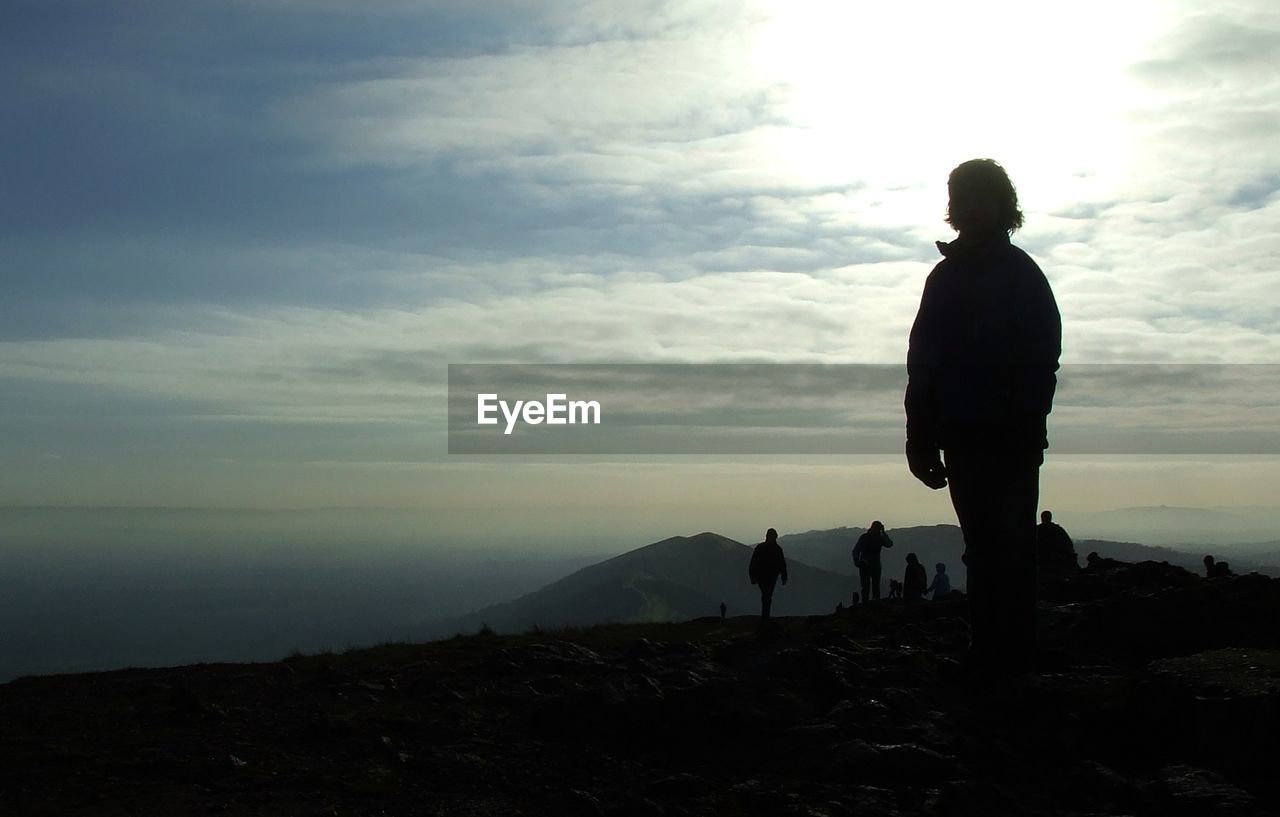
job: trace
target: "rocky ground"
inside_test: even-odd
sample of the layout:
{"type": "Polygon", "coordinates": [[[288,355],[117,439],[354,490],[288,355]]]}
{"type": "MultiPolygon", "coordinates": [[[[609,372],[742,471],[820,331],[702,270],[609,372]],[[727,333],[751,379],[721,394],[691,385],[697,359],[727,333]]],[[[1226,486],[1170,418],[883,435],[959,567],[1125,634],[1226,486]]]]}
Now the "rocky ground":
{"type": "Polygon", "coordinates": [[[421,645],[391,645],[341,654],[298,656],[273,664],[213,665],[20,679],[0,687],[0,815],[653,815],[1258,815],[1280,813],[1280,799],[1272,783],[1280,752],[1280,581],[1254,576],[1208,581],[1167,565],[1147,562],[1088,571],[1045,587],[1043,650],[1035,673],[1008,681],[976,682],[957,663],[966,642],[963,601],[884,602],[825,617],[783,620],[763,632],[751,618],[605,627],[512,637],[470,636],[421,645]]]}

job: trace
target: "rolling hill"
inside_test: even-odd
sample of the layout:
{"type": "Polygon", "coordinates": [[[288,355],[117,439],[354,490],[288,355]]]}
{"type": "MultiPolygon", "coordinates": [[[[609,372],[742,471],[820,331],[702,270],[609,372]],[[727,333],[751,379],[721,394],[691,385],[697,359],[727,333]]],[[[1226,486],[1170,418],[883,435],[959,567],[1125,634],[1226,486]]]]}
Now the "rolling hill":
{"type": "MultiPolygon", "coordinates": [[[[509,602],[486,607],[471,614],[450,621],[423,624],[432,636],[472,631],[486,625],[498,632],[521,632],[535,627],[548,628],[583,625],[688,619],[706,616],[718,616],[720,602],[726,603],[729,615],[758,614],[759,594],[746,577],[752,547],[706,531],[694,536],[674,536],[582,569],[539,590],[509,602]]],[[[853,588],[852,579],[806,564],[788,554],[790,582],[775,591],[773,610],[779,616],[829,613],[841,602],[848,602],[853,588]]]]}

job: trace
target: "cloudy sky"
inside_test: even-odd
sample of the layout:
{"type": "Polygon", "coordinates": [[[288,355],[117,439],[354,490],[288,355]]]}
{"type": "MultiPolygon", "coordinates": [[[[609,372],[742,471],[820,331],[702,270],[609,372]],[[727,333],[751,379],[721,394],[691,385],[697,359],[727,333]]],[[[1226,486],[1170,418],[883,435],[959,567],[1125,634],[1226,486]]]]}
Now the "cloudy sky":
{"type": "MultiPolygon", "coordinates": [[[[420,2],[16,2],[0,11],[4,123],[0,139],[0,505],[411,506],[438,513],[441,531],[592,531],[624,524],[643,534],[865,523],[864,514],[949,522],[947,499],[914,485],[901,463],[852,458],[469,459],[445,454],[446,364],[493,362],[900,362],[936,239],[952,237],[943,220],[946,172],[975,155],[998,158],[1017,183],[1028,225],[1014,237],[1046,270],[1064,315],[1064,363],[1280,363],[1280,151],[1280,9],[1272,0],[1079,2],[894,3],[424,0],[420,2]]],[[[1050,458],[1043,483],[1057,505],[1082,509],[1151,504],[1273,504],[1275,456],[1218,460],[1050,458]]]]}

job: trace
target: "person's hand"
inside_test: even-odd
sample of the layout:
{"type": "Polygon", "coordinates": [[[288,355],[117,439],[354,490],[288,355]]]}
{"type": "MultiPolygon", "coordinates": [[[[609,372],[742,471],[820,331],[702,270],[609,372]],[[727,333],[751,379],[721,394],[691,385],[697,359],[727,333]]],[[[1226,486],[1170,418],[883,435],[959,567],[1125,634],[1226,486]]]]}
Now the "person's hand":
{"type": "Polygon", "coordinates": [[[942,488],[947,485],[946,472],[937,448],[908,441],[906,445],[906,455],[911,473],[920,481],[928,487],[935,490],[942,488]]]}

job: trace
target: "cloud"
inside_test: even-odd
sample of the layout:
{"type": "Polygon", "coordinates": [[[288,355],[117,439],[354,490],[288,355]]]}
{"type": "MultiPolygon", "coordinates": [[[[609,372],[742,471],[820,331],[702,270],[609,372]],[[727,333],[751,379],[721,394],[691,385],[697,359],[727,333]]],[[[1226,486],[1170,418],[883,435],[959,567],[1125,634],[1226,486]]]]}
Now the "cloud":
{"type": "MultiPolygon", "coordinates": [[[[149,423],[158,413],[233,459],[269,450],[270,429],[295,424],[289,457],[318,460],[346,426],[351,460],[362,443],[388,454],[441,419],[444,364],[462,361],[898,361],[943,224],[946,171],[971,153],[994,154],[1011,170],[1029,216],[1017,238],[1049,275],[1065,319],[1065,358],[1070,361],[1280,361],[1277,252],[1277,13],[1264,1],[1200,7],[1164,2],[1071,6],[1050,12],[1002,3],[986,8],[990,31],[964,15],[921,16],[921,5],[833,12],[808,4],[631,2],[302,4],[279,0],[181,8],[144,3],[128,18],[85,2],[66,15],[32,8],[12,15],[3,36],[7,119],[21,124],[0,134],[0,214],[11,228],[0,251],[0,373],[16,388],[85,408],[63,425],[86,427],[99,400],[149,423]],[[963,67],[938,63],[927,42],[956,36],[1013,43],[963,67]]],[[[3,428],[28,428],[40,411],[27,405],[0,417],[3,428]]],[[[72,454],[50,430],[47,449],[72,454]]]]}

